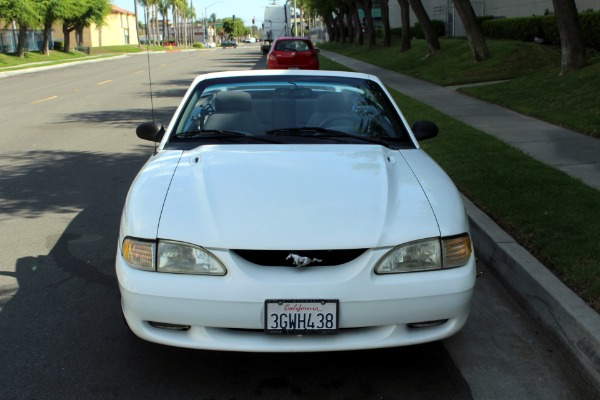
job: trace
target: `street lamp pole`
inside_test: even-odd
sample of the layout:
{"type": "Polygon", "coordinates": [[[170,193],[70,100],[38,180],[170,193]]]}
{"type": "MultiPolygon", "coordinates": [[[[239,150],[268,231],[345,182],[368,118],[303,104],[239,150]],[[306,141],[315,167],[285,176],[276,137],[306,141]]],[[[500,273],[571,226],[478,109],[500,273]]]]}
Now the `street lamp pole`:
{"type": "Polygon", "coordinates": [[[207,25],[207,9],[216,4],[225,3],[224,1],[219,1],[209,5],[204,8],[205,11],[204,16],[204,34],[205,42],[209,43],[206,40],[208,32],[207,25]]]}

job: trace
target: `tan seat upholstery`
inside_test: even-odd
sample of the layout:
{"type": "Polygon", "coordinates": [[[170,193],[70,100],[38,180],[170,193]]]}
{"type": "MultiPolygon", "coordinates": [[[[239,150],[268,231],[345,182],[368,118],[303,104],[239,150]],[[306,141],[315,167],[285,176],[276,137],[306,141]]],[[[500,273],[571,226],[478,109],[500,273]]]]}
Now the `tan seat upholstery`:
{"type": "Polygon", "coordinates": [[[321,126],[322,123],[333,116],[352,115],[354,103],[350,94],[346,93],[324,93],[317,99],[315,112],[308,120],[306,126],[313,127],[321,126]]]}
{"type": "Polygon", "coordinates": [[[211,114],[204,125],[204,130],[218,130],[245,133],[256,135],[264,134],[264,128],[259,116],[252,109],[252,99],[250,94],[246,92],[230,91],[223,91],[216,94],[214,103],[215,113],[211,114]]]}

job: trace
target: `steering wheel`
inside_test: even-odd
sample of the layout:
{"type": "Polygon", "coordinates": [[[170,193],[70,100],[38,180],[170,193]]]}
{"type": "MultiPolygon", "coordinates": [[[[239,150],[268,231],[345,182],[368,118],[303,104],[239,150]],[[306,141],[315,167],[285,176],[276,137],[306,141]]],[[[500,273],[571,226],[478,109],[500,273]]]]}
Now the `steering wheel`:
{"type": "Polygon", "coordinates": [[[354,127],[354,124],[363,121],[361,117],[354,114],[347,113],[343,114],[337,114],[326,118],[320,123],[318,127],[322,128],[326,128],[332,126],[337,126],[354,127]],[[346,120],[346,123],[341,122],[346,120]]]}

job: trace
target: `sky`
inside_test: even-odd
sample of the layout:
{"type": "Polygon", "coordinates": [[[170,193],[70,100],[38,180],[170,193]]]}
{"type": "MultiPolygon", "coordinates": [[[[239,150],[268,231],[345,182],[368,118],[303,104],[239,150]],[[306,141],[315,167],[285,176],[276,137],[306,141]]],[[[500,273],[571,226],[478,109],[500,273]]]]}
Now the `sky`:
{"type": "MultiPolygon", "coordinates": [[[[192,5],[195,9],[198,18],[204,18],[206,10],[207,17],[214,13],[218,19],[225,18],[231,18],[234,14],[238,18],[243,19],[245,26],[252,26],[252,18],[256,18],[255,25],[260,26],[262,22],[265,6],[272,2],[269,0],[191,0],[192,5]]],[[[111,0],[114,5],[129,11],[135,12],[134,0],[111,0]]],[[[286,1],[280,0],[277,3],[283,5],[286,1]]],[[[137,9],[142,19],[141,8],[137,9]]]]}

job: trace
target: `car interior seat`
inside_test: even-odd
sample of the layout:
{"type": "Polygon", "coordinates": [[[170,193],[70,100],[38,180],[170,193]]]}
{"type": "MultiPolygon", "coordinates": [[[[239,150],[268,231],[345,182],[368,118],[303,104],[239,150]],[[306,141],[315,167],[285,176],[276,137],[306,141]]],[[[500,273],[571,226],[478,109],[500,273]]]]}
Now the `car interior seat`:
{"type": "Polygon", "coordinates": [[[350,94],[346,93],[339,93],[324,93],[319,96],[316,101],[315,112],[307,121],[307,126],[312,127],[319,127],[330,118],[340,116],[340,117],[347,116],[351,119],[354,115],[353,110],[354,103],[350,94]]]}
{"type": "Polygon", "coordinates": [[[214,106],[215,112],[208,117],[204,125],[204,130],[218,130],[252,134],[253,135],[264,134],[264,127],[258,114],[252,111],[252,98],[249,93],[240,91],[222,91],[215,94],[214,106]]]}

